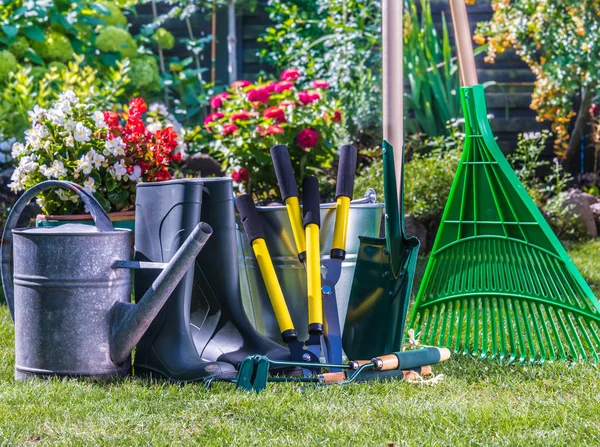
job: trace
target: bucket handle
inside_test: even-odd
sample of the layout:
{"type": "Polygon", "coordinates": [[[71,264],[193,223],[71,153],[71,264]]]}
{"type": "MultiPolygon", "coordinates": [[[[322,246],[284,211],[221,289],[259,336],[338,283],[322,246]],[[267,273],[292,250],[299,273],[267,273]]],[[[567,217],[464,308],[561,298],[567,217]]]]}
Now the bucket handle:
{"type": "Polygon", "coordinates": [[[78,194],[88,209],[94,221],[96,226],[100,232],[107,232],[114,231],[113,225],[101,206],[92,194],[83,189],[80,185],[72,182],[55,180],[49,180],[40,183],[27,190],[17,201],[12,208],[5,225],[2,236],[1,251],[2,264],[1,269],[1,276],[5,297],[11,316],[14,322],[14,290],[12,266],[12,231],[15,227],[23,211],[32,199],[34,198],[41,192],[48,189],[57,188],[67,189],[78,194]]]}

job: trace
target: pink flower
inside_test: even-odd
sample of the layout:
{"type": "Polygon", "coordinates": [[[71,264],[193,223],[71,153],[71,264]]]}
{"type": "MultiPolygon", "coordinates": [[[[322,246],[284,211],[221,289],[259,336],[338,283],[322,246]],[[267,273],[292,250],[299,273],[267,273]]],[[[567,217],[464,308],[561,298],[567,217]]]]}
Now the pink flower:
{"type": "Polygon", "coordinates": [[[249,180],[249,172],[246,168],[241,168],[238,170],[233,171],[232,176],[232,180],[238,183],[241,183],[249,180]]]}
{"type": "Polygon", "coordinates": [[[272,82],[268,84],[267,83],[264,87],[263,85],[263,89],[270,93],[274,92],[276,87],[276,83],[272,82]]]}
{"type": "Polygon", "coordinates": [[[231,88],[236,89],[241,89],[251,85],[251,82],[247,80],[239,80],[237,81],[236,81],[231,84],[231,88]]]}
{"type": "Polygon", "coordinates": [[[248,100],[251,102],[256,102],[264,104],[265,103],[269,101],[270,94],[266,89],[260,88],[258,89],[254,89],[249,91],[248,94],[248,100]]]}
{"type": "Polygon", "coordinates": [[[283,81],[276,83],[274,89],[276,93],[281,93],[288,90],[292,89],[294,85],[292,82],[286,81],[283,81]]]}
{"type": "Polygon", "coordinates": [[[279,106],[282,107],[293,107],[297,104],[292,100],[284,100],[280,102],[279,106]]]}
{"type": "Polygon", "coordinates": [[[271,135],[276,135],[283,134],[284,131],[282,127],[277,124],[269,126],[266,130],[266,132],[271,135]]]}
{"type": "Polygon", "coordinates": [[[326,89],[330,86],[329,85],[328,81],[324,80],[314,80],[312,83],[312,87],[316,89],[326,89]]]}
{"type": "Polygon", "coordinates": [[[216,95],[211,98],[210,103],[211,107],[215,109],[217,109],[221,107],[223,103],[223,100],[228,99],[230,95],[226,92],[224,92],[216,95]]]}
{"type": "Polygon", "coordinates": [[[225,124],[224,123],[223,128],[221,135],[223,136],[227,136],[232,134],[236,132],[238,128],[235,124],[225,124]]]}
{"type": "Polygon", "coordinates": [[[281,73],[281,80],[284,81],[293,81],[299,78],[300,76],[300,72],[296,69],[293,68],[285,70],[281,73]]]}
{"type": "Polygon", "coordinates": [[[221,112],[219,112],[218,111],[211,114],[210,114],[205,118],[204,123],[205,127],[210,127],[210,124],[219,119],[223,118],[224,114],[221,112]]]}
{"type": "Polygon", "coordinates": [[[302,91],[298,94],[300,102],[304,105],[308,105],[316,101],[321,99],[321,95],[317,92],[312,90],[304,90],[306,91],[302,91]]]}
{"type": "Polygon", "coordinates": [[[306,151],[307,149],[315,147],[317,145],[319,136],[317,131],[310,129],[302,129],[298,134],[296,140],[297,143],[300,148],[306,151]]]}
{"type": "Polygon", "coordinates": [[[273,119],[280,123],[286,122],[286,120],[284,110],[277,106],[273,106],[266,109],[263,113],[263,117],[273,119]]]}
{"type": "Polygon", "coordinates": [[[245,111],[241,111],[239,112],[235,112],[231,114],[230,119],[231,122],[242,121],[246,121],[251,119],[253,115],[249,112],[245,111]]]}

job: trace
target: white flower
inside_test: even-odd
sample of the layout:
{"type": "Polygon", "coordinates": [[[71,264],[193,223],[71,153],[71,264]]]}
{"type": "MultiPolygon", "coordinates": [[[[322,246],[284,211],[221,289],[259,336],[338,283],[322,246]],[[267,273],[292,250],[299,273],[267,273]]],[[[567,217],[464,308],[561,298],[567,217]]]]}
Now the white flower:
{"type": "Polygon", "coordinates": [[[77,163],[76,171],[82,171],[85,175],[90,174],[93,168],[93,164],[91,160],[90,160],[85,156],[78,160],[77,163]]]}
{"type": "Polygon", "coordinates": [[[93,118],[96,126],[100,129],[108,128],[107,127],[107,125],[105,121],[103,112],[99,111],[95,111],[93,114],[93,118]]]}
{"type": "Polygon", "coordinates": [[[128,175],[129,179],[133,181],[140,181],[141,179],[142,174],[140,166],[136,165],[134,165],[133,168],[133,172],[129,174],[128,175]]]}
{"type": "Polygon", "coordinates": [[[30,129],[25,132],[26,139],[26,144],[30,146],[33,150],[37,150],[43,146],[43,139],[49,135],[48,131],[44,125],[37,123],[30,129]]]}
{"type": "Polygon", "coordinates": [[[79,100],[78,98],[72,90],[68,90],[66,91],[61,93],[59,96],[58,100],[61,102],[77,103],[79,100]]]}
{"type": "Polygon", "coordinates": [[[149,112],[157,113],[161,115],[169,115],[168,110],[164,103],[154,102],[156,103],[151,103],[148,108],[149,112]]]}
{"type": "Polygon", "coordinates": [[[111,154],[115,156],[121,156],[125,155],[125,144],[121,137],[116,137],[106,141],[105,146],[106,150],[111,154]]]}
{"type": "Polygon", "coordinates": [[[71,132],[75,130],[78,123],[75,121],[71,119],[68,119],[65,124],[65,129],[66,129],[71,132]]]}
{"type": "Polygon", "coordinates": [[[68,147],[74,147],[74,139],[72,134],[68,134],[65,138],[65,145],[68,147]]]}
{"type": "Polygon", "coordinates": [[[525,140],[535,140],[541,137],[541,132],[526,132],[522,134],[522,138],[525,140]]]}
{"type": "Polygon", "coordinates": [[[90,193],[92,193],[96,191],[95,181],[92,177],[88,177],[84,182],[84,190],[90,193]]]}
{"type": "Polygon", "coordinates": [[[25,147],[22,143],[18,142],[17,142],[13,144],[12,149],[12,156],[13,158],[17,158],[25,151],[25,147]]]}
{"type": "Polygon", "coordinates": [[[34,110],[28,111],[28,115],[34,124],[40,122],[44,118],[47,111],[43,108],[38,105],[35,105],[33,109],[34,110]]]}
{"type": "Polygon", "coordinates": [[[60,108],[54,108],[50,109],[47,114],[48,119],[54,124],[59,125],[63,125],[67,119],[65,111],[60,108]]]}
{"type": "Polygon", "coordinates": [[[41,208],[44,208],[45,206],[45,201],[42,197],[36,199],[36,201],[37,205],[41,208]]]}
{"type": "Polygon", "coordinates": [[[82,122],[78,122],[75,129],[74,136],[75,140],[79,142],[83,142],[84,143],[90,140],[90,136],[92,132],[89,128],[85,127],[82,122]]]}
{"type": "Polygon", "coordinates": [[[66,176],[67,171],[64,165],[61,161],[55,160],[49,168],[45,165],[40,165],[39,169],[42,174],[48,178],[58,178],[66,176]]]}
{"type": "Polygon", "coordinates": [[[116,180],[121,180],[122,177],[127,174],[127,170],[124,164],[126,162],[122,159],[121,159],[113,165],[110,169],[110,171],[114,178],[118,179],[116,180]]]}

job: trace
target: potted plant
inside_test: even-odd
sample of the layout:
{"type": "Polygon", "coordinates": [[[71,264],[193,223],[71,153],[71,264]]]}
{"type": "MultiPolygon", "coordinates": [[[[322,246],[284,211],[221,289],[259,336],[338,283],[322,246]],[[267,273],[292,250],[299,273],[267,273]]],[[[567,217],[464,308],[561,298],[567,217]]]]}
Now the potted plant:
{"type": "Polygon", "coordinates": [[[336,101],[329,97],[327,80],[306,80],[297,69],[289,69],[284,71],[278,81],[253,83],[243,80],[234,82],[228,90],[213,96],[210,102],[213,112],[206,117],[203,129],[197,129],[191,144],[191,149],[208,153],[222,162],[225,172],[229,174],[242,190],[253,193],[260,198],[268,198],[276,189],[276,180],[269,151],[274,144],[287,144],[297,178],[301,178],[308,169],[315,173],[331,167],[341,126],[342,116],[336,101]]]}
{"type": "MultiPolygon", "coordinates": [[[[169,168],[172,161],[181,159],[181,155],[178,151],[179,137],[172,127],[154,126],[153,130],[149,130],[143,119],[147,106],[141,98],[133,98],[122,113],[96,110],[94,105],[81,102],[72,91],[63,92],[51,108],[46,109],[36,106],[29,114],[33,125],[25,134],[25,143],[14,143],[11,154],[19,161],[9,185],[14,192],[25,190],[45,180],[56,179],[75,182],[94,195],[117,226],[133,229],[136,184],[141,181],[163,181],[171,178],[169,168]]],[[[78,196],[61,189],[41,193],[37,201],[45,214],[38,216],[38,226],[56,225],[71,221],[91,220],[78,196]]]]}

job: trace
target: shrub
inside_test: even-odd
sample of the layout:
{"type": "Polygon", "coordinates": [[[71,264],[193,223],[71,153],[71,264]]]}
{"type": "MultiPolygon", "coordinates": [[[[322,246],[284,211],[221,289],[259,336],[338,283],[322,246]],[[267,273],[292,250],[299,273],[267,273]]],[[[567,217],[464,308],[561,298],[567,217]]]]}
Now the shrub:
{"type": "MultiPolygon", "coordinates": [[[[47,109],[36,106],[30,113],[33,125],[26,133],[25,144],[15,143],[11,152],[20,162],[12,175],[10,188],[16,192],[29,188],[42,181],[50,179],[68,180],[78,183],[95,196],[106,211],[118,211],[132,207],[135,200],[135,186],[138,181],[161,181],[170,179],[169,166],[172,161],[180,159],[180,154],[175,152],[177,145],[177,135],[171,127],[151,132],[146,128],[142,118],[147,109],[146,104],[139,98],[134,98],[121,116],[113,111],[99,111],[94,104],[80,102],[74,92],[68,91],[60,95],[57,102],[47,109]]],[[[83,205],[76,195],[60,189],[40,194],[39,204],[47,214],[70,214],[84,211],[83,205]]]]}
{"type": "Polygon", "coordinates": [[[298,70],[289,69],[282,72],[280,81],[253,84],[247,81],[235,81],[228,91],[214,96],[211,100],[211,106],[216,110],[206,118],[203,133],[196,140],[194,146],[198,149],[210,153],[223,162],[224,169],[246,190],[254,192],[258,197],[266,197],[274,193],[276,181],[269,150],[274,144],[287,144],[298,180],[310,170],[314,173],[329,167],[336,149],[337,135],[342,117],[336,102],[329,99],[326,82],[317,80],[311,82],[304,79],[298,70]]]}
{"type": "Polygon", "coordinates": [[[45,36],[44,41],[33,41],[31,44],[31,48],[46,61],[52,61],[67,62],[73,59],[74,50],[69,39],[62,33],[54,31],[50,31],[45,36]]]}
{"type": "Polygon", "coordinates": [[[122,57],[133,58],[138,55],[138,48],[136,42],[127,30],[113,26],[108,26],[100,31],[96,39],[96,45],[99,50],[104,53],[119,53],[122,57]]]}
{"type": "Polygon", "coordinates": [[[17,61],[14,55],[6,50],[2,50],[4,51],[0,51],[0,85],[5,84],[9,77],[10,73],[15,71],[17,67],[17,61]]]}

